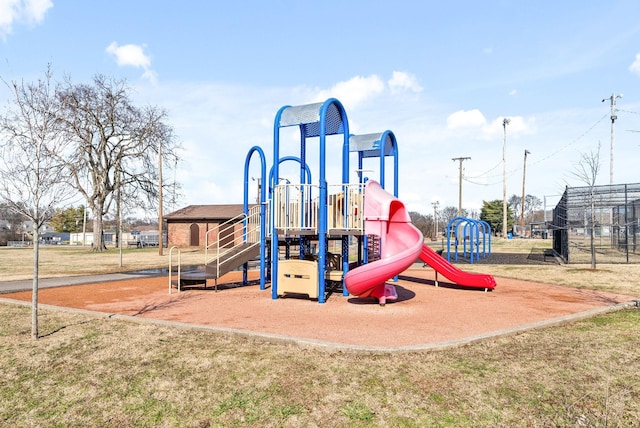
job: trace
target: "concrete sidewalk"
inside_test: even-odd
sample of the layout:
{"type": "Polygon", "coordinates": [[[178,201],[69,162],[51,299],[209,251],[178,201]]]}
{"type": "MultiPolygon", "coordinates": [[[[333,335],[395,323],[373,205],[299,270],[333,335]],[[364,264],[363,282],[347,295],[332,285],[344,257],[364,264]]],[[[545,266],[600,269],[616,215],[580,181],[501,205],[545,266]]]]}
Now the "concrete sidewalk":
{"type": "MultiPolygon", "coordinates": [[[[108,274],[50,278],[43,278],[39,279],[38,284],[39,289],[65,286],[105,282],[147,277],[154,276],[164,276],[161,274],[121,273],[108,274]]],[[[28,280],[6,281],[0,281],[0,294],[31,290],[33,286],[33,279],[28,280]]]]}

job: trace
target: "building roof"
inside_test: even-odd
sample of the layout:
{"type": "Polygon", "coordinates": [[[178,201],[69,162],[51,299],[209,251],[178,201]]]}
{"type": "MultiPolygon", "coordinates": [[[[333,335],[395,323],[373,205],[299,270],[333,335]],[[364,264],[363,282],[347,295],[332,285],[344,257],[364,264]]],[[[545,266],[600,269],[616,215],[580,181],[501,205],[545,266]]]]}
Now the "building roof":
{"type": "MultiPolygon", "coordinates": [[[[237,216],[243,213],[243,204],[225,204],[221,205],[190,205],[173,212],[163,217],[167,220],[227,220],[237,216]]],[[[256,204],[250,204],[249,207],[252,207],[256,204]]]]}

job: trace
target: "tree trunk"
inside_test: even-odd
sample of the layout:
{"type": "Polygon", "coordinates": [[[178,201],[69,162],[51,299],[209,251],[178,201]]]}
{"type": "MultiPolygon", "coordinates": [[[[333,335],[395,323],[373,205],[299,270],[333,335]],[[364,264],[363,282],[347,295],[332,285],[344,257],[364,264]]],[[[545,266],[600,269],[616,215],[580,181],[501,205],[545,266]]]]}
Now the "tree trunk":
{"type": "Polygon", "coordinates": [[[31,333],[32,339],[37,340],[39,336],[38,329],[38,289],[39,267],[39,233],[37,223],[34,221],[33,244],[34,257],[33,266],[33,273],[32,296],[32,329],[31,333]]]}
{"type": "Polygon", "coordinates": [[[93,222],[93,237],[92,252],[101,252],[107,249],[104,238],[102,216],[98,214],[102,212],[101,208],[93,208],[95,214],[93,222]]]}

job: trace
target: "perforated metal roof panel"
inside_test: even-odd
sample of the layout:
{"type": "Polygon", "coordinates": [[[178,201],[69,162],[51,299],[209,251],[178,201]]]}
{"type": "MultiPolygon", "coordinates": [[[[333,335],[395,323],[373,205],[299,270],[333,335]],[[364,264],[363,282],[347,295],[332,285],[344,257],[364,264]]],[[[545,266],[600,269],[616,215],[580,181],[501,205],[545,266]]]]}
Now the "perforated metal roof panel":
{"type": "Polygon", "coordinates": [[[384,131],[386,132],[358,135],[351,135],[349,141],[349,148],[350,152],[360,152],[364,158],[376,157],[380,157],[381,144],[384,144],[383,149],[383,155],[388,156],[392,154],[393,150],[393,134],[389,131],[384,131]],[[381,141],[383,137],[385,141],[381,141]]]}
{"type": "MultiPolygon", "coordinates": [[[[296,126],[297,125],[301,127],[305,137],[315,137],[320,135],[320,113],[325,102],[296,106],[288,107],[282,111],[279,124],[280,127],[296,126]]],[[[332,135],[344,133],[343,120],[341,111],[335,103],[330,103],[327,108],[325,120],[325,135],[332,135]]]]}

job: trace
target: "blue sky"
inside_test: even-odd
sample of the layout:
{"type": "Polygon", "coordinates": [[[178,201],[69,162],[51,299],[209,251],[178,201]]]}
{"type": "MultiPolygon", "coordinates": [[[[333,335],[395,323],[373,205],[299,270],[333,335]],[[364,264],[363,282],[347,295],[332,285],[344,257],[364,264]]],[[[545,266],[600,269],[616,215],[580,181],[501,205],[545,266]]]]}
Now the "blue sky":
{"type": "MultiPolygon", "coordinates": [[[[274,117],[280,106],[309,104],[335,97],[345,106],[352,134],[393,131],[399,143],[399,197],[412,212],[432,213],[432,201],[444,206],[458,206],[458,157],[471,157],[464,162],[463,207],[479,209],[483,200],[502,199],[503,118],[512,120],[506,128],[507,195],[521,195],[525,149],[531,152],[527,159],[526,192],[547,200],[548,208],[554,205],[565,186],[585,185],[572,174],[581,155],[600,149],[599,184],[609,184],[611,136],[609,97],[619,94],[614,149],[614,183],[639,182],[638,161],[640,117],[640,3],[636,0],[600,2],[566,1],[361,1],[338,0],[314,1],[275,0],[231,2],[207,1],[0,0],[0,75],[4,80],[35,79],[52,63],[57,79],[69,74],[75,82],[89,81],[96,73],[128,79],[137,103],[165,107],[184,150],[174,176],[184,185],[185,198],[165,210],[192,204],[241,203],[244,160],[251,146],[261,145],[271,162],[274,117]]],[[[331,170],[339,171],[339,146],[328,158],[331,170]]],[[[295,137],[291,140],[282,155],[299,155],[295,137]]],[[[298,176],[293,167],[281,169],[281,175],[298,176]]],[[[0,88],[0,102],[7,102],[7,88],[0,88]]]]}

